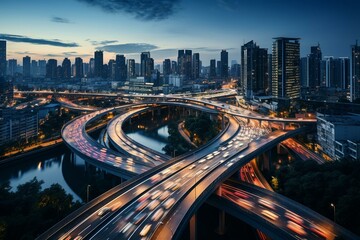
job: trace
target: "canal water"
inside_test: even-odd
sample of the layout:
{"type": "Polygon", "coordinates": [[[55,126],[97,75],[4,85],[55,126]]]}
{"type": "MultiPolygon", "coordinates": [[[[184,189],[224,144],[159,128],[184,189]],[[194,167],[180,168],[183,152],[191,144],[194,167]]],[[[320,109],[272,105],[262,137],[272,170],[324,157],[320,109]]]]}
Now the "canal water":
{"type": "Polygon", "coordinates": [[[144,129],[138,129],[134,132],[130,132],[126,134],[135,141],[147,147],[157,151],[161,153],[165,154],[165,151],[162,149],[166,146],[167,142],[167,139],[169,135],[168,132],[168,126],[166,125],[156,129],[151,130],[153,131],[142,130],[144,129]]]}
{"type": "MultiPolygon", "coordinates": [[[[43,181],[42,189],[49,187],[53,184],[58,183],[65,189],[65,191],[73,196],[74,200],[83,201],[83,189],[87,186],[89,178],[89,173],[86,168],[85,161],[79,157],[73,155],[67,148],[66,150],[59,151],[43,156],[34,155],[27,159],[22,160],[13,164],[0,168],[0,182],[2,183],[8,181],[13,191],[16,191],[17,186],[25,183],[31,180],[35,177],[39,180],[43,181]]],[[[128,133],[131,138],[143,145],[160,152],[163,152],[162,148],[166,145],[168,134],[168,128],[166,122],[165,124],[148,129],[133,127],[129,133],[128,133]]]]}

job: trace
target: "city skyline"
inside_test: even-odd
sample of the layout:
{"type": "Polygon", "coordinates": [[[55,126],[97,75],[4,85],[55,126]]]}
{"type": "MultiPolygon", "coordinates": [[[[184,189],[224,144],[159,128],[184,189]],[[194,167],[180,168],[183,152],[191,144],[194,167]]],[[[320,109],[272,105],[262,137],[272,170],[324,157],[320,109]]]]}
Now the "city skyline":
{"type": "Polygon", "coordinates": [[[23,57],[27,55],[36,60],[54,58],[58,60],[68,57],[73,62],[76,57],[82,57],[86,63],[96,50],[103,50],[105,63],[110,59],[114,59],[116,54],[124,54],[127,59],[132,58],[139,62],[140,53],[144,51],[150,51],[157,65],[167,58],[175,61],[178,49],[190,49],[194,52],[199,52],[204,65],[209,65],[212,58],[219,59],[221,50],[226,49],[229,53],[229,60],[235,59],[240,62],[240,46],[246,42],[253,40],[262,48],[267,48],[270,53],[273,37],[301,37],[301,57],[310,53],[310,47],[320,43],[324,56],[351,57],[351,47],[359,36],[356,30],[356,23],[360,18],[356,14],[356,10],[360,3],[351,0],[339,1],[329,1],[325,4],[319,1],[302,1],[301,4],[294,1],[278,1],[270,3],[260,0],[245,4],[243,1],[229,0],[198,1],[194,3],[187,0],[167,1],[146,1],[138,0],[128,4],[124,1],[102,1],[68,0],[60,2],[52,1],[46,4],[38,0],[30,2],[19,0],[3,3],[5,11],[0,18],[4,23],[0,37],[8,42],[8,59],[15,58],[21,63],[23,57]]]}

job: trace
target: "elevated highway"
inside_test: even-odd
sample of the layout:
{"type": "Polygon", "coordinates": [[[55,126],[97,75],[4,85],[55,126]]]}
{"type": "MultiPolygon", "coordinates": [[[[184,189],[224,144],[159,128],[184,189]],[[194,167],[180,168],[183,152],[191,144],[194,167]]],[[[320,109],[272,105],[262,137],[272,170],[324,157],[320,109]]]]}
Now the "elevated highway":
{"type": "Polygon", "coordinates": [[[237,183],[230,181],[226,181],[216,195],[212,195],[208,200],[210,204],[225,211],[229,214],[241,219],[256,228],[261,230],[273,239],[334,239],[337,237],[341,239],[359,239],[359,237],[353,234],[339,225],[306,207],[281,195],[259,187],[245,183],[237,183]]]}
{"type": "MultiPolygon", "coordinates": [[[[120,186],[116,189],[92,201],[88,206],[80,209],[42,235],[40,239],[54,238],[71,239],[80,236],[89,239],[137,239],[141,238],[148,239],[178,239],[184,227],[199,207],[228,177],[237,172],[240,167],[261,153],[270,149],[282,141],[304,131],[304,128],[291,131],[279,131],[268,134],[262,131],[244,132],[246,128],[239,129],[239,121],[229,116],[230,126],[237,126],[231,135],[228,131],[210,145],[195,152],[187,154],[184,158],[171,160],[148,171],[144,174],[120,186]],[[252,135],[251,139],[247,135],[252,135]]],[[[285,229],[279,229],[277,237],[284,239],[299,239],[293,234],[296,225],[292,224],[285,229]]],[[[353,235],[348,235],[336,226],[334,226],[337,230],[332,232],[333,236],[353,237],[353,235]]],[[[266,225],[271,220],[267,219],[262,225],[266,225]]],[[[243,118],[245,114],[241,113],[239,117],[243,118]]],[[[236,115],[231,109],[231,114],[236,115]]],[[[254,120],[261,118],[257,116],[254,120]]]]}

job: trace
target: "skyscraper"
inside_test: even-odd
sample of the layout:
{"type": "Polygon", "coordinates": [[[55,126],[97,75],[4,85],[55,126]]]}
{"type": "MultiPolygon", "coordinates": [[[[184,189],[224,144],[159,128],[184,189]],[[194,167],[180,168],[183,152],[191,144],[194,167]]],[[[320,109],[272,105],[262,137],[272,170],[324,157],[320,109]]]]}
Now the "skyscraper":
{"type": "Polygon", "coordinates": [[[300,61],[300,81],[301,87],[309,87],[309,56],[305,57],[302,57],[300,61]]]}
{"type": "Polygon", "coordinates": [[[228,77],[228,52],[226,50],[222,50],[221,53],[221,60],[220,77],[223,79],[227,79],[228,77]]]}
{"type": "Polygon", "coordinates": [[[6,69],[7,65],[6,60],[6,41],[0,40],[0,77],[5,77],[6,75],[6,69]]]}
{"type": "Polygon", "coordinates": [[[145,74],[144,76],[147,80],[151,79],[154,68],[154,59],[152,58],[148,58],[147,60],[146,58],[145,65],[145,74]]]}
{"type": "Polygon", "coordinates": [[[115,81],[119,81],[123,82],[126,81],[127,76],[126,71],[126,60],[124,55],[116,55],[115,66],[115,81]]]}
{"type": "Polygon", "coordinates": [[[201,68],[200,63],[200,54],[198,53],[194,53],[193,56],[193,62],[192,60],[193,65],[192,70],[193,68],[193,79],[198,79],[200,76],[200,72],[201,68]]]}
{"type": "Polygon", "coordinates": [[[165,77],[171,74],[171,60],[169,59],[165,59],[163,62],[163,76],[165,77]]]}
{"type": "Polygon", "coordinates": [[[352,58],[351,67],[352,73],[351,90],[350,95],[351,93],[351,100],[353,101],[360,98],[360,47],[356,41],[356,45],[353,45],[352,48],[352,58]]]}
{"type": "Polygon", "coordinates": [[[102,77],[103,75],[103,51],[95,51],[94,56],[95,61],[94,64],[94,77],[102,77]]]}
{"type": "Polygon", "coordinates": [[[140,76],[145,76],[146,74],[146,60],[150,58],[150,52],[142,52],[141,54],[140,61],[141,59],[140,66],[141,64],[140,71],[140,76]]]}
{"type": "Polygon", "coordinates": [[[266,89],[266,91],[267,95],[271,95],[272,93],[272,54],[268,54],[268,60],[267,64],[268,68],[268,89],[266,89]]]}
{"type": "Polygon", "coordinates": [[[113,80],[115,80],[115,75],[116,65],[116,61],[114,59],[110,59],[108,63],[109,77],[113,80]]]}
{"type": "Polygon", "coordinates": [[[308,61],[308,84],[307,86],[311,88],[316,88],[321,86],[321,67],[322,53],[320,47],[320,45],[316,46],[312,46],[311,49],[311,53],[309,54],[308,61]]]}
{"type": "Polygon", "coordinates": [[[88,77],[94,77],[95,71],[95,60],[94,58],[90,58],[89,63],[89,72],[88,77]]]}
{"type": "Polygon", "coordinates": [[[30,77],[31,69],[31,58],[28,56],[24,57],[23,58],[23,76],[24,78],[28,78],[30,77]]]}
{"type": "Polygon", "coordinates": [[[350,91],[350,59],[346,57],[339,58],[340,60],[340,64],[341,64],[340,68],[341,82],[341,88],[346,90],[350,91]]]}
{"type": "Polygon", "coordinates": [[[9,74],[10,76],[14,76],[16,74],[17,70],[17,60],[15,59],[9,59],[8,64],[9,62],[9,74]]]}
{"type": "Polygon", "coordinates": [[[65,79],[70,79],[71,77],[71,61],[67,58],[65,58],[62,63],[62,72],[61,77],[65,79]]]}
{"type": "Polygon", "coordinates": [[[268,88],[267,61],[267,49],[263,49],[258,46],[252,40],[241,47],[241,63],[242,69],[241,73],[242,77],[242,87],[244,95],[248,99],[252,97],[257,94],[261,94],[265,93],[265,89],[268,88]]]}
{"type": "Polygon", "coordinates": [[[192,74],[193,76],[192,69],[192,50],[178,50],[178,74],[183,75],[187,80],[192,79],[192,74]]]}
{"type": "Polygon", "coordinates": [[[216,78],[216,59],[211,59],[210,62],[210,67],[209,78],[212,79],[216,78]]]}
{"type": "Polygon", "coordinates": [[[39,60],[38,63],[39,63],[39,67],[38,72],[39,76],[44,77],[46,76],[46,64],[47,66],[46,60],[39,60]]]}
{"type": "Polygon", "coordinates": [[[177,62],[176,61],[172,61],[171,64],[171,73],[173,74],[177,74],[177,70],[178,66],[177,68],[177,62]]]}
{"type": "Polygon", "coordinates": [[[31,76],[36,77],[39,75],[39,71],[38,62],[36,60],[32,60],[31,63],[31,76]]]}
{"type": "Polygon", "coordinates": [[[136,76],[136,72],[135,61],[134,59],[128,59],[127,62],[127,77],[128,79],[132,78],[136,76]]]}
{"type": "Polygon", "coordinates": [[[273,97],[277,100],[292,100],[300,98],[300,47],[299,38],[286,38],[280,37],[275,39],[273,43],[272,56],[272,93],[273,97]]]}
{"type": "Polygon", "coordinates": [[[55,59],[50,59],[47,61],[46,68],[46,77],[49,78],[53,79],[57,78],[58,74],[57,76],[57,60],[55,59]]]}
{"type": "Polygon", "coordinates": [[[75,78],[79,79],[84,77],[83,65],[83,61],[82,58],[78,57],[76,58],[75,59],[75,78]]]}

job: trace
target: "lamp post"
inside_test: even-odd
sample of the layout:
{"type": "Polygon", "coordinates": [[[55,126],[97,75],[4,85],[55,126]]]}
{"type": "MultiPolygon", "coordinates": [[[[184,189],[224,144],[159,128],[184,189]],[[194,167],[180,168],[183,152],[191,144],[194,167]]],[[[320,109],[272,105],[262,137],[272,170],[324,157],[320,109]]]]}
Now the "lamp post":
{"type": "Polygon", "coordinates": [[[87,202],[89,202],[89,189],[91,186],[92,185],[87,185],[87,202]]]}
{"type": "Polygon", "coordinates": [[[335,204],[331,203],[330,205],[333,209],[333,216],[334,222],[336,222],[335,219],[336,209],[335,204]]]}

